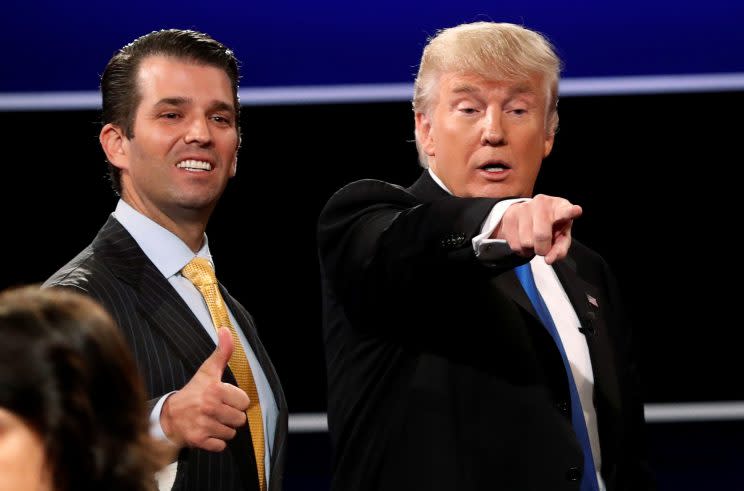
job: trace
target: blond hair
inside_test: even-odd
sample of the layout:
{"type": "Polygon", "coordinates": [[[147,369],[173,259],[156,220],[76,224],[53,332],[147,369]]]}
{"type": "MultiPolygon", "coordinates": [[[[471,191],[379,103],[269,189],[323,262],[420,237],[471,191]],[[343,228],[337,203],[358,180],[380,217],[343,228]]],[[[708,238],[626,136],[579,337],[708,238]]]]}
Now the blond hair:
{"type": "MultiPolygon", "coordinates": [[[[549,41],[538,32],[511,23],[475,22],[441,30],[429,40],[423,52],[419,69],[414,85],[413,112],[428,114],[435,102],[438,81],[443,73],[474,73],[490,80],[523,80],[539,74],[545,83],[547,94],[546,128],[551,135],[557,130],[558,122],[557,104],[558,98],[558,85],[561,63],[549,41]]],[[[428,159],[420,146],[419,135],[416,131],[416,143],[422,167],[428,167],[428,159]]]]}

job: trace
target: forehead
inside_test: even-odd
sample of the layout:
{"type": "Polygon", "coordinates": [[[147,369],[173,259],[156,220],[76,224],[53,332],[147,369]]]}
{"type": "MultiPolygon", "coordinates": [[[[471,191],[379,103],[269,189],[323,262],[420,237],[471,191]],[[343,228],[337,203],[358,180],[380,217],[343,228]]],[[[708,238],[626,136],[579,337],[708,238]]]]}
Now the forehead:
{"type": "Polygon", "coordinates": [[[509,78],[489,77],[473,72],[444,72],[439,77],[439,95],[444,97],[454,95],[471,93],[486,96],[497,94],[508,96],[524,94],[538,97],[545,96],[545,86],[543,76],[538,74],[519,78],[509,78]]]}
{"type": "Polygon", "coordinates": [[[233,91],[231,82],[226,72],[220,68],[210,65],[202,64],[191,60],[161,55],[155,55],[144,58],[139,65],[136,78],[138,91],[142,100],[181,97],[185,97],[196,100],[202,99],[212,101],[216,100],[226,102],[232,105],[233,91]]]}

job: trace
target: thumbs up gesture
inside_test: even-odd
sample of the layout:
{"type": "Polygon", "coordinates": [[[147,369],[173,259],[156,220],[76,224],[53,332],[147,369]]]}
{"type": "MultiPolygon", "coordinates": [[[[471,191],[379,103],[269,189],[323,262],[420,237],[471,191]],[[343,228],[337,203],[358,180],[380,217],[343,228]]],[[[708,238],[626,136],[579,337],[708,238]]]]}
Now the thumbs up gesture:
{"type": "Polygon", "coordinates": [[[204,362],[189,382],[180,390],[170,395],[163,405],[160,416],[161,427],[168,438],[176,445],[195,447],[216,452],[224,450],[227,441],[235,436],[237,428],[246,424],[247,418],[246,414],[250,401],[246,393],[238,387],[221,381],[222,375],[233,352],[233,339],[228,329],[221,327],[218,331],[218,344],[216,349],[204,362]]]}

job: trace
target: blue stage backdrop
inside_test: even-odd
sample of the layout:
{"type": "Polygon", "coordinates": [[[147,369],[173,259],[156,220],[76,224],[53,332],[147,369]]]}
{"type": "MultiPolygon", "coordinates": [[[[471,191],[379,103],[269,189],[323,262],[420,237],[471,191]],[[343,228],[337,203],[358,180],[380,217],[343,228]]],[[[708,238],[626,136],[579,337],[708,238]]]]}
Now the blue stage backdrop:
{"type": "Polygon", "coordinates": [[[591,1],[426,1],[375,0],[370,2],[328,1],[240,1],[228,2],[132,0],[117,3],[81,0],[73,2],[7,1],[0,19],[0,41],[3,47],[0,92],[85,91],[97,89],[97,76],[114,50],[135,37],[155,29],[173,27],[203,30],[234,48],[245,69],[242,87],[262,87],[411,82],[425,39],[441,28],[468,21],[489,20],[521,23],[549,35],[566,62],[565,76],[570,78],[639,75],[744,73],[744,0],[677,1],[631,0],[603,2],[591,1]]]}

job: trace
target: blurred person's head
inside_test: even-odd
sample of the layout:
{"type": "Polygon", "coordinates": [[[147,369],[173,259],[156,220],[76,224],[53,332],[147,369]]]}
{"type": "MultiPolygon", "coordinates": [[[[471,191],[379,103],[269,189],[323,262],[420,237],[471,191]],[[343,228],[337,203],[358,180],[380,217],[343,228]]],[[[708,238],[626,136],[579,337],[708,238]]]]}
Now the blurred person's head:
{"type": "Polygon", "coordinates": [[[0,292],[0,491],[44,490],[67,491],[92,490],[155,490],[154,474],[162,463],[162,449],[150,438],[144,386],[137,372],[133,358],[111,318],[93,301],[81,295],[67,291],[27,287],[0,292]]]}
{"type": "Polygon", "coordinates": [[[538,33],[520,26],[506,23],[476,22],[442,30],[430,39],[424,50],[414,88],[413,108],[415,115],[417,148],[422,166],[431,168],[454,195],[498,197],[531,195],[542,160],[551,152],[558,121],[557,106],[560,61],[549,42],[538,33]]]}

